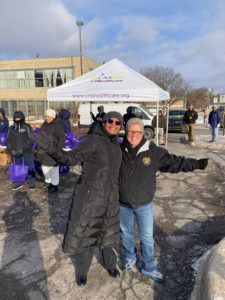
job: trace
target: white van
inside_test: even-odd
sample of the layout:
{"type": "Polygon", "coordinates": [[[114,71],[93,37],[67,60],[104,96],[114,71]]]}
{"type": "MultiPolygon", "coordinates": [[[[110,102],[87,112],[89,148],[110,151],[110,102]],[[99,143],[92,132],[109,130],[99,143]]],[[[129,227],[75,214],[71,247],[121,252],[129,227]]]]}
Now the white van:
{"type": "Polygon", "coordinates": [[[152,120],[154,116],[152,112],[148,109],[140,104],[136,103],[117,103],[111,102],[113,103],[80,103],[78,110],[78,123],[81,128],[89,126],[93,121],[91,117],[90,112],[93,112],[94,115],[98,114],[97,107],[101,105],[104,106],[104,112],[106,113],[110,111],[115,111],[119,112],[122,116],[127,113],[127,108],[129,107],[131,108],[131,112],[137,117],[141,118],[144,124],[145,136],[148,139],[153,137],[154,135],[154,131],[151,125],[152,124],[152,120]]]}

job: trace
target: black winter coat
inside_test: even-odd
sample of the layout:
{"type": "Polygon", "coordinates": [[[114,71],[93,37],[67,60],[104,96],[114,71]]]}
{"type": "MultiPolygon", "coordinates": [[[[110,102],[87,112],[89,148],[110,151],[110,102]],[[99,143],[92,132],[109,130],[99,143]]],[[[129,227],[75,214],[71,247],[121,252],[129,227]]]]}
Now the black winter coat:
{"type": "Polygon", "coordinates": [[[59,149],[52,154],[62,165],[76,165],[79,161],[83,161],[83,169],[82,174],[74,195],[73,204],[67,230],[64,241],[63,247],[63,251],[71,255],[82,252],[85,248],[93,246],[104,247],[117,247],[119,243],[119,194],[118,179],[122,156],[120,147],[115,136],[110,138],[99,125],[95,127],[95,132],[86,136],[84,140],[79,144],[77,148],[68,152],[59,149]]]}
{"type": "Polygon", "coordinates": [[[152,141],[143,141],[140,147],[137,151],[136,156],[125,140],[121,145],[122,151],[122,161],[119,178],[120,194],[120,204],[129,207],[136,207],[150,203],[153,199],[156,189],[156,175],[157,171],[175,173],[192,171],[199,168],[199,162],[195,159],[169,154],[167,150],[161,147],[156,146],[152,141]]]}
{"type": "Polygon", "coordinates": [[[183,123],[186,124],[195,124],[197,119],[198,119],[198,115],[196,111],[192,109],[193,110],[188,109],[185,113],[183,117],[183,123]]]}
{"type": "Polygon", "coordinates": [[[7,132],[9,128],[9,122],[5,115],[5,112],[3,108],[0,108],[0,113],[1,113],[3,117],[4,118],[0,120],[0,133],[5,132],[7,132]]]}
{"type": "MultiPolygon", "coordinates": [[[[40,130],[40,134],[53,138],[54,142],[59,148],[63,148],[63,147],[65,140],[65,135],[63,127],[63,126],[58,118],[54,119],[52,123],[50,123],[44,122],[41,127],[40,130]]],[[[37,145],[37,153],[36,157],[42,165],[51,166],[57,166],[58,164],[55,159],[51,156],[45,151],[39,147],[37,145]]]]}
{"type": "Polygon", "coordinates": [[[66,133],[71,132],[71,124],[69,118],[70,120],[71,115],[69,111],[69,110],[63,108],[59,111],[58,115],[58,119],[59,118],[63,126],[65,134],[66,133]]]}
{"type": "Polygon", "coordinates": [[[29,124],[25,122],[25,117],[23,113],[24,112],[19,111],[15,113],[14,112],[14,116],[16,113],[16,116],[21,118],[21,122],[19,123],[15,122],[15,115],[14,118],[14,124],[10,126],[7,136],[7,148],[12,155],[12,151],[14,151],[21,154],[22,155],[31,154],[32,152],[32,142],[30,138],[32,132],[32,128],[29,124]]]}

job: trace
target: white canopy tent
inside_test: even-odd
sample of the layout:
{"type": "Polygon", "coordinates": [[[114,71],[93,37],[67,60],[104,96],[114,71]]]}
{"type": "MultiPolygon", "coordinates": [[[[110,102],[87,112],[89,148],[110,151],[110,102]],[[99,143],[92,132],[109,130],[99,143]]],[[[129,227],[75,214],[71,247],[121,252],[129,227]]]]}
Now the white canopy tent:
{"type": "MultiPolygon", "coordinates": [[[[157,102],[157,112],[159,109],[159,101],[168,101],[170,98],[170,94],[162,89],[153,82],[134,70],[130,68],[119,60],[117,59],[113,59],[92,71],[65,84],[48,90],[47,97],[48,101],[58,101],[90,102],[145,102],[157,102]]],[[[158,124],[158,117],[157,119],[157,126],[158,124]]]]}
{"type": "Polygon", "coordinates": [[[168,92],[165,91],[144,76],[133,70],[117,59],[113,59],[90,72],[67,83],[57,87],[49,89],[47,96],[48,101],[70,101],[87,102],[94,101],[111,102],[109,101],[118,102],[139,102],[162,101],[169,100],[170,96],[168,92]]]}

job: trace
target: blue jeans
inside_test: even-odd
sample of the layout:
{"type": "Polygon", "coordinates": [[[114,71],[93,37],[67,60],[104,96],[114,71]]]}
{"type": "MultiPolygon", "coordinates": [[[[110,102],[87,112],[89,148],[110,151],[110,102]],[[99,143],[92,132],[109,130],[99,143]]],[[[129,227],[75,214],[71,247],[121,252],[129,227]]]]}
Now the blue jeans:
{"type": "Polygon", "coordinates": [[[218,138],[218,127],[216,126],[211,126],[212,138],[213,141],[216,141],[218,138]]]}
{"type": "Polygon", "coordinates": [[[15,162],[19,164],[20,163],[22,162],[22,158],[24,159],[24,163],[27,167],[28,165],[28,172],[27,181],[30,186],[35,184],[35,172],[34,159],[32,154],[26,154],[22,156],[14,156],[15,160],[15,162]]]}
{"type": "Polygon", "coordinates": [[[153,226],[153,203],[151,203],[146,205],[135,208],[131,208],[120,206],[120,223],[121,237],[125,251],[125,262],[131,261],[135,262],[136,260],[135,244],[134,227],[136,221],[138,229],[140,239],[141,247],[141,252],[143,264],[142,269],[148,272],[152,272],[155,268],[154,251],[153,226]]]}

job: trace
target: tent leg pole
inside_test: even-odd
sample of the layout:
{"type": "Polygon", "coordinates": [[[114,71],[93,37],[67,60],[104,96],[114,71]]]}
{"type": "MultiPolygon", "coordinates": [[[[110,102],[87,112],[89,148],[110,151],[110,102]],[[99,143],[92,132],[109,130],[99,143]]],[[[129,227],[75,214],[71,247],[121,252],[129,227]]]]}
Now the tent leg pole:
{"type": "Polygon", "coordinates": [[[169,102],[167,102],[167,112],[166,127],[166,148],[167,150],[168,142],[168,131],[169,117],[169,102]]]}
{"type": "Polygon", "coordinates": [[[158,128],[159,124],[159,99],[157,100],[157,104],[156,119],[156,144],[158,147],[159,143],[158,128]]]}

